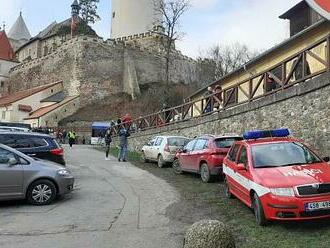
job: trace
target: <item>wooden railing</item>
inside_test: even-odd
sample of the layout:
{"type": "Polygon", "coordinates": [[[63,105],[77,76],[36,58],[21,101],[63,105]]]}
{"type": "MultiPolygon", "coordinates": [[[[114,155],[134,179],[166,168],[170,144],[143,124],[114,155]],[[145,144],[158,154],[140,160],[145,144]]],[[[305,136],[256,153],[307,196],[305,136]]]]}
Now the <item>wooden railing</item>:
{"type": "MultiPolygon", "coordinates": [[[[287,58],[281,62],[271,67],[264,71],[224,89],[220,89],[217,93],[207,95],[197,100],[191,101],[175,107],[166,109],[146,116],[135,119],[125,125],[130,128],[131,132],[137,132],[160,127],[189,120],[193,118],[204,116],[243,104],[247,103],[266,96],[281,91],[317,76],[330,70],[330,36],[316,42],[305,49],[287,58]]],[[[113,131],[117,133],[118,126],[116,126],[113,131]]]]}

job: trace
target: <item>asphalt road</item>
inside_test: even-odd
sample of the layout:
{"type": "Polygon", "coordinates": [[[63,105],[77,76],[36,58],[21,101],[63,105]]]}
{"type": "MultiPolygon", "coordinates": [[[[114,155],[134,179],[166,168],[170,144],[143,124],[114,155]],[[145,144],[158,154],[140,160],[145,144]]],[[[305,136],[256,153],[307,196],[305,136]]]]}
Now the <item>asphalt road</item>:
{"type": "Polygon", "coordinates": [[[182,238],[178,233],[182,232],[179,227],[170,222],[166,215],[166,208],[178,201],[178,193],[168,184],[164,181],[143,170],[139,169],[128,163],[119,163],[114,157],[109,161],[105,161],[104,154],[86,146],[74,146],[73,149],[64,148],[68,166],[75,176],[76,180],[74,191],[63,199],[59,199],[51,205],[40,207],[27,205],[26,201],[0,202],[0,248],[29,248],[43,247],[60,248],[84,247],[130,248],[170,248],[182,247],[182,238]]]}

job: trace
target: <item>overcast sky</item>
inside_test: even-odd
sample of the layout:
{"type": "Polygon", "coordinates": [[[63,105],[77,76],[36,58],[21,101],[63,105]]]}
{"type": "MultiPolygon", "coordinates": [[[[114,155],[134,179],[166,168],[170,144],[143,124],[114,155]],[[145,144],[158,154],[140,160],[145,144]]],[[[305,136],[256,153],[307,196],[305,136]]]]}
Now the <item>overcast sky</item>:
{"type": "MultiPolygon", "coordinates": [[[[286,39],[289,35],[288,22],[281,20],[277,17],[300,1],[301,0],[192,0],[192,7],[184,16],[181,23],[181,28],[185,35],[178,45],[184,54],[194,57],[198,56],[200,50],[204,50],[215,44],[229,44],[237,42],[248,45],[253,50],[265,50],[286,39]]],[[[7,26],[7,32],[22,10],[23,16],[32,35],[36,35],[41,30],[55,20],[58,22],[70,17],[70,6],[73,0],[0,0],[0,23],[5,22],[7,26]]],[[[94,28],[100,36],[108,39],[110,35],[111,19],[111,0],[100,0],[99,7],[99,14],[102,20],[95,24],[94,28]]]]}

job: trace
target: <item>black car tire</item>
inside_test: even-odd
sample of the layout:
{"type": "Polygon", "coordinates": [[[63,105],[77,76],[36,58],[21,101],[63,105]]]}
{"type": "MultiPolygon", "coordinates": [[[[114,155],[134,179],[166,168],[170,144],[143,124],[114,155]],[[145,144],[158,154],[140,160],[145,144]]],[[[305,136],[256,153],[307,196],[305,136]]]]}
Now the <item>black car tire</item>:
{"type": "Polygon", "coordinates": [[[183,173],[181,165],[179,161],[179,159],[175,159],[173,162],[172,167],[175,173],[177,174],[181,174],[183,173]]]}
{"type": "Polygon", "coordinates": [[[203,163],[200,168],[200,172],[201,178],[204,183],[207,183],[211,182],[213,178],[212,177],[210,173],[210,171],[208,167],[207,163],[203,163]]]}
{"type": "Polygon", "coordinates": [[[257,194],[255,192],[252,197],[252,207],[254,212],[256,223],[260,226],[265,226],[267,225],[267,221],[265,217],[262,205],[260,200],[257,194]]]}
{"type": "Polygon", "coordinates": [[[35,205],[47,205],[51,203],[56,197],[57,193],[56,187],[55,187],[54,183],[49,180],[43,179],[34,182],[30,185],[27,191],[27,199],[30,204],[35,205]],[[42,197],[38,197],[38,193],[40,193],[43,192],[42,197]]]}
{"type": "Polygon", "coordinates": [[[158,157],[158,159],[157,164],[159,168],[163,168],[165,164],[165,162],[162,155],[160,154],[158,157]]]}
{"type": "Polygon", "coordinates": [[[226,198],[231,199],[235,198],[234,197],[234,196],[230,191],[230,190],[227,179],[225,176],[224,180],[225,190],[225,194],[226,198]]]}

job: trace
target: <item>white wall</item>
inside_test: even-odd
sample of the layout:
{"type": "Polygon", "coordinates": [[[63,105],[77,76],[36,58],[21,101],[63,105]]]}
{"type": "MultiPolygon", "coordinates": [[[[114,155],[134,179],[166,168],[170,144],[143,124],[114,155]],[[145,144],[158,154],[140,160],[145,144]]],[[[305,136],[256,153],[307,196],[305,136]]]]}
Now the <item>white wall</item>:
{"type": "Polygon", "coordinates": [[[144,33],[150,31],[156,24],[156,26],[160,24],[161,16],[155,9],[153,0],[112,0],[112,12],[113,10],[112,19],[112,23],[111,38],[118,38],[131,35],[144,33]]]}
{"type": "Polygon", "coordinates": [[[23,123],[25,118],[29,117],[29,113],[27,112],[19,111],[18,107],[20,104],[24,105],[28,105],[32,107],[32,111],[38,110],[41,106],[41,105],[40,101],[63,90],[63,84],[57,84],[45,90],[28,97],[13,103],[9,107],[5,108],[0,108],[0,121],[11,122],[18,122],[23,123]],[[2,111],[6,111],[5,119],[1,118],[3,117],[2,111]]]}

